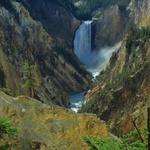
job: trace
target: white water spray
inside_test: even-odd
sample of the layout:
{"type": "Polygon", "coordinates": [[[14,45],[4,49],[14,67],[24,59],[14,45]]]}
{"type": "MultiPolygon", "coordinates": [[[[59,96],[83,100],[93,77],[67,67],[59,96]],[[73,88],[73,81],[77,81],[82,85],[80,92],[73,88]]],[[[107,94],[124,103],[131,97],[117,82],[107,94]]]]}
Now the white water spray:
{"type": "Polygon", "coordinates": [[[106,70],[105,69],[109,63],[109,61],[114,51],[115,52],[121,47],[121,43],[123,42],[120,42],[116,44],[112,47],[106,47],[102,48],[99,50],[93,51],[94,61],[93,61],[94,63],[89,67],[87,67],[87,70],[92,73],[94,78],[99,75],[99,74],[102,70],[106,70]]]}

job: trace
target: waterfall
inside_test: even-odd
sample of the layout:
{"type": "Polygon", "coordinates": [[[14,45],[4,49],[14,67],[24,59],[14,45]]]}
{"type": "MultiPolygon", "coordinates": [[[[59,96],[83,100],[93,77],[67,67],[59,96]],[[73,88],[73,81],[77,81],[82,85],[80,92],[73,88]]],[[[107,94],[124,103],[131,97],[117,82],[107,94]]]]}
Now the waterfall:
{"type": "MultiPolygon", "coordinates": [[[[91,72],[94,78],[104,69],[105,69],[108,64],[113,52],[117,51],[120,47],[122,42],[120,42],[111,47],[106,46],[98,50],[92,50],[91,43],[92,39],[91,35],[91,29],[92,21],[84,21],[79,27],[75,34],[74,45],[74,52],[79,59],[85,66],[88,71],[91,72]]],[[[71,109],[76,112],[78,111],[78,110],[81,106],[84,95],[84,90],[83,92],[71,94],[70,95],[69,97],[71,105],[71,109]]]]}
{"type": "Polygon", "coordinates": [[[74,45],[74,51],[77,56],[83,64],[88,65],[92,64],[91,63],[90,61],[92,57],[91,50],[91,27],[92,21],[83,21],[79,28],[78,29],[75,34],[74,45]]]}
{"type": "Polygon", "coordinates": [[[81,62],[82,63],[83,63],[88,71],[92,73],[94,78],[104,69],[105,69],[107,65],[109,62],[110,57],[111,57],[113,52],[117,51],[120,47],[121,46],[121,42],[118,43],[111,47],[106,46],[98,50],[92,50],[91,43],[92,39],[91,34],[92,36],[91,29],[92,21],[83,21],[81,25],[79,27],[75,34],[74,45],[74,52],[81,62]]]}

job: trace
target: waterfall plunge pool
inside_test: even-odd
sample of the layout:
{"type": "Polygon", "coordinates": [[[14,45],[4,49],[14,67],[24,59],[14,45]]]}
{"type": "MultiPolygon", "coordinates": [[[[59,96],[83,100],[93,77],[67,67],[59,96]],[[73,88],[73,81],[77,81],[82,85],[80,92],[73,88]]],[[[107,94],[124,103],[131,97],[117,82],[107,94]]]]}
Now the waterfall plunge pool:
{"type": "Polygon", "coordinates": [[[73,93],[69,95],[70,102],[71,106],[70,104],[71,110],[72,110],[76,112],[78,112],[78,111],[81,107],[85,92],[81,92],[79,93],[73,93]]]}
{"type": "MultiPolygon", "coordinates": [[[[94,79],[102,70],[104,70],[109,62],[110,58],[111,57],[113,52],[117,51],[120,47],[121,46],[121,42],[118,43],[112,47],[106,47],[102,48],[99,50],[92,50],[92,32],[92,21],[88,20],[89,21],[82,21],[81,25],[80,25],[75,34],[74,43],[74,52],[79,59],[84,65],[87,70],[88,71],[92,73],[94,79]]],[[[70,94],[69,99],[70,99],[71,109],[72,110],[76,112],[78,111],[80,107],[81,107],[85,92],[83,92],[81,91],[80,93],[76,93],[70,94]]]]}

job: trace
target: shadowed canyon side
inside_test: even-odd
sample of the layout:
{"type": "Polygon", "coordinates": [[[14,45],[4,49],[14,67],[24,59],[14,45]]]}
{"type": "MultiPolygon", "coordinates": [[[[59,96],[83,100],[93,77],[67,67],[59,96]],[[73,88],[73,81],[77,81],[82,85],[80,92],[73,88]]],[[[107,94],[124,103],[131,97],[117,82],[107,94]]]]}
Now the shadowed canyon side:
{"type": "Polygon", "coordinates": [[[40,22],[47,32],[55,39],[60,43],[58,44],[67,45],[70,49],[72,46],[72,42],[74,33],[79,24],[79,20],[76,19],[70,11],[69,9],[65,8],[59,3],[57,2],[61,0],[36,0],[36,3],[35,1],[27,0],[23,0],[22,2],[26,8],[30,13],[30,14],[35,20],[40,21],[40,22]]]}
{"type": "Polygon", "coordinates": [[[69,41],[73,36],[73,32],[75,31],[78,21],[71,15],[62,7],[50,1],[38,1],[35,6],[34,6],[32,1],[22,1],[18,2],[9,0],[7,1],[1,1],[0,4],[0,64],[1,67],[0,70],[4,77],[0,83],[2,90],[12,95],[16,95],[20,94],[31,95],[45,103],[55,103],[59,105],[69,107],[69,102],[67,96],[67,92],[74,92],[86,89],[90,81],[90,76],[80,64],[80,63],[70,48],[69,44],[64,44],[69,42],[67,37],[65,37],[67,31],[69,35],[68,29],[73,29],[70,30],[69,41]],[[62,33],[59,38],[57,33],[56,33],[54,24],[58,25],[63,23],[62,33]],[[42,5],[41,9],[46,16],[41,18],[37,10],[42,5]],[[52,24],[47,23],[47,18],[49,15],[53,22],[52,24]],[[61,15],[56,15],[58,19],[53,20],[55,19],[51,17],[55,12],[61,15]],[[69,27],[65,27],[65,22],[69,22],[69,27]],[[49,25],[48,30],[45,24],[49,25]],[[51,11],[50,13],[47,8],[47,6],[51,11]],[[63,18],[67,21],[62,22],[63,18]],[[66,40],[63,45],[63,40],[66,40]],[[28,76],[27,73],[32,75],[28,76]],[[33,88],[29,88],[30,85],[33,88]],[[36,13],[36,16],[33,15],[36,13]]]}

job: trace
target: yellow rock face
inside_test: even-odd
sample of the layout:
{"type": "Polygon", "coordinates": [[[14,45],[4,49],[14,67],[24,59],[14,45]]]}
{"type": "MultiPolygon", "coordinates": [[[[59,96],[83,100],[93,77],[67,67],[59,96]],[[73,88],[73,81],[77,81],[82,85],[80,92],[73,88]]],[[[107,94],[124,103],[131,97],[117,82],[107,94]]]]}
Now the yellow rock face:
{"type": "Polygon", "coordinates": [[[77,114],[67,109],[54,106],[50,106],[43,104],[40,102],[30,98],[21,96],[17,98],[10,97],[0,91],[0,116],[6,116],[10,118],[14,123],[18,129],[18,135],[16,141],[16,146],[12,146],[12,149],[17,150],[30,150],[39,148],[41,150],[86,150],[87,146],[81,140],[82,136],[86,135],[90,135],[102,137],[106,137],[108,134],[107,129],[105,123],[99,120],[95,115],[89,114],[77,114]]]}

